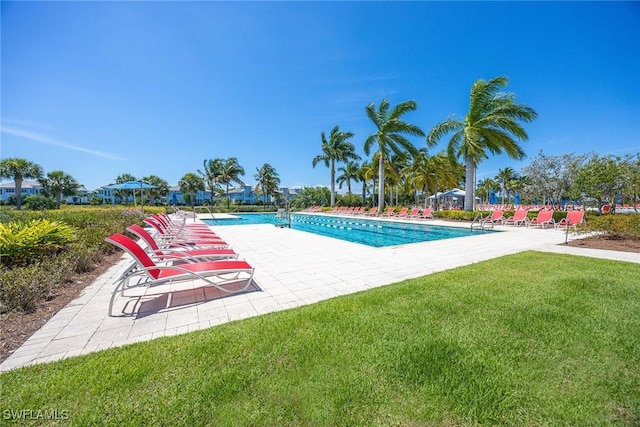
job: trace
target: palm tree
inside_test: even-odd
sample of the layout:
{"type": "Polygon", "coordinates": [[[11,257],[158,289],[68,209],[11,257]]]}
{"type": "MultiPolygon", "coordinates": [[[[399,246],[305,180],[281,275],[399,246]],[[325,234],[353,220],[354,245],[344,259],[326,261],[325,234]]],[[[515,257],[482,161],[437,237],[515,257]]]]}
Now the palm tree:
{"type": "Polygon", "coordinates": [[[408,174],[408,183],[413,189],[422,191],[425,196],[425,207],[427,206],[428,194],[432,194],[436,195],[434,202],[434,208],[438,210],[438,203],[437,194],[440,188],[452,187],[456,185],[458,181],[458,177],[462,166],[442,152],[433,156],[428,155],[426,148],[421,148],[413,158],[411,163],[403,170],[403,174],[408,174]]]}
{"type": "Polygon", "coordinates": [[[267,197],[278,193],[278,188],[280,183],[280,179],[274,167],[267,163],[266,163],[260,168],[256,168],[256,173],[254,176],[257,182],[255,189],[256,193],[260,193],[263,194],[263,210],[266,210],[266,203],[267,197]]]}
{"type": "Polygon", "coordinates": [[[363,206],[367,206],[366,194],[367,188],[367,182],[372,179],[373,183],[373,190],[375,193],[375,169],[372,163],[368,161],[364,161],[361,165],[358,171],[357,176],[359,181],[363,183],[362,190],[362,194],[363,206]]]}
{"type": "Polygon", "coordinates": [[[61,171],[52,171],[47,174],[46,178],[42,178],[38,179],[42,187],[44,193],[54,197],[56,201],[56,209],[60,209],[61,201],[62,196],[70,196],[76,193],[80,185],[72,176],[61,171]]]}
{"type": "Polygon", "coordinates": [[[505,195],[509,199],[509,193],[511,184],[517,177],[517,176],[513,168],[509,167],[507,167],[498,170],[498,173],[495,178],[500,184],[502,192],[502,204],[504,204],[505,195]]]}
{"type": "Polygon", "coordinates": [[[338,168],[338,171],[343,173],[337,177],[337,182],[341,190],[342,184],[346,183],[349,197],[351,196],[351,180],[358,182],[359,178],[359,174],[360,166],[356,161],[348,161],[344,167],[338,168]]]}
{"type": "Polygon", "coordinates": [[[190,204],[193,211],[194,207],[195,196],[198,191],[205,191],[205,184],[203,178],[199,176],[194,173],[187,173],[179,180],[178,185],[182,193],[189,196],[190,204]]]}
{"type": "Polygon", "coordinates": [[[212,206],[214,201],[214,196],[216,192],[218,186],[218,182],[221,168],[223,163],[223,160],[219,158],[204,160],[203,163],[203,171],[199,170],[197,171],[199,175],[203,178],[206,185],[210,192],[210,200],[212,206]]]}
{"type": "Polygon", "coordinates": [[[398,198],[401,186],[402,183],[406,183],[406,177],[402,175],[401,171],[408,165],[409,158],[406,152],[400,152],[392,155],[389,161],[385,165],[385,185],[388,185],[389,189],[389,196],[392,206],[398,204],[398,198]],[[395,195],[395,201],[393,200],[395,195]]]}
{"type": "Polygon", "coordinates": [[[351,159],[356,160],[361,158],[356,154],[354,145],[347,140],[355,135],[351,132],[343,132],[339,130],[339,126],[335,126],[331,131],[328,142],[324,132],[321,133],[321,146],[323,153],[315,157],[312,162],[313,168],[320,162],[324,162],[326,167],[330,167],[331,181],[331,199],[330,204],[332,208],[335,203],[335,162],[345,162],[351,159]]]}
{"type": "Polygon", "coordinates": [[[478,164],[483,158],[488,158],[487,151],[493,154],[499,154],[504,152],[512,159],[523,159],[526,155],[516,140],[524,141],[528,140],[528,135],[519,122],[530,122],[537,117],[537,113],[531,108],[525,105],[516,103],[514,94],[498,92],[508,84],[507,77],[497,77],[487,82],[480,79],[475,82],[470,91],[470,102],[469,111],[464,121],[456,118],[451,118],[435,126],[431,131],[427,139],[429,144],[437,144],[441,137],[449,133],[454,132],[448,144],[449,155],[456,158],[463,157],[466,165],[465,180],[465,198],[464,209],[471,212],[474,208],[475,194],[475,172],[478,164]]]}
{"type": "Polygon", "coordinates": [[[492,190],[496,191],[500,189],[500,184],[496,180],[489,178],[485,178],[479,182],[477,188],[477,192],[478,196],[482,197],[485,202],[489,204],[489,195],[492,190]]]}
{"type": "Polygon", "coordinates": [[[169,191],[169,186],[167,181],[159,177],[154,175],[150,175],[150,176],[142,178],[142,182],[155,186],[155,188],[148,189],[149,201],[150,205],[154,205],[156,198],[166,197],[169,191]]]}
{"type": "Polygon", "coordinates": [[[0,180],[9,179],[13,179],[15,184],[16,204],[16,208],[20,211],[22,200],[22,184],[25,179],[38,179],[42,178],[44,172],[41,166],[35,163],[22,158],[7,158],[0,160],[0,180]]]}
{"type": "Polygon", "coordinates": [[[369,155],[373,143],[377,144],[377,153],[380,157],[378,172],[379,191],[378,198],[378,212],[381,213],[384,206],[385,164],[389,161],[391,153],[400,153],[404,150],[414,154],[416,150],[409,140],[404,137],[404,134],[415,136],[424,136],[424,132],[418,127],[412,124],[407,123],[401,120],[401,116],[406,113],[417,109],[417,103],[414,101],[405,101],[390,110],[390,105],[387,99],[383,99],[380,104],[379,108],[376,110],[374,103],[369,104],[366,108],[367,115],[376,127],[376,132],[368,137],[364,144],[365,153],[369,155]]]}
{"type": "Polygon", "coordinates": [[[222,162],[220,166],[218,178],[218,182],[226,184],[227,210],[230,206],[229,189],[229,185],[231,182],[235,182],[241,185],[244,185],[243,181],[238,177],[244,175],[245,171],[243,167],[239,164],[237,158],[232,157],[222,162]]]}

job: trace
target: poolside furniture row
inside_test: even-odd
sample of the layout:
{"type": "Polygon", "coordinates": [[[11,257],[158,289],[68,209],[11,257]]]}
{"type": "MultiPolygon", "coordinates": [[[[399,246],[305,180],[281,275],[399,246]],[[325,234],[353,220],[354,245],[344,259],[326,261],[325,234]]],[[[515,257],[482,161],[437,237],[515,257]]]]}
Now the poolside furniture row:
{"type": "MultiPolygon", "coordinates": [[[[432,208],[423,208],[415,207],[411,208],[403,206],[397,214],[394,207],[390,207],[379,215],[378,212],[378,208],[374,206],[368,209],[362,205],[361,207],[335,207],[331,210],[326,212],[341,215],[359,215],[366,216],[387,217],[416,219],[424,219],[433,218],[432,212],[432,208]]],[[[313,207],[305,211],[309,212],[322,212],[322,209],[317,207],[313,207]]]]}
{"type": "Polygon", "coordinates": [[[495,209],[486,217],[481,220],[482,225],[494,224],[533,227],[540,227],[545,228],[549,225],[555,228],[567,227],[571,226],[575,228],[577,225],[585,222],[584,216],[585,212],[581,210],[568,211],[565,217],[556,223],[553,217],[554,210],[539,210],[536,217],[532,219],[528,218],[529,209],[517,209],[511,217],[504,217],[504,211],[499,209],[495,209]]]}
{"type": "Polygon", "coordinates": [[[188,224],[185,217],[177,216],[172,218],[167,215],[150,215],[143,220],[150,227],[146,228],[134,223],[126,229],[139,238],[138,242],[118,232],[104,239],[131,255],[132,262],[116,281],[109,305],[109,316],[113,316],[113,307],[116,296],[126,296],[125,291],[135,288],[144,288],[142,295],[134,295],[139,299],[146,297],[150,288],[168,283],[175,284],[184,284],[196,280],[202,281],[204,285],[214,288],[222,295],[226,295],[245,291],[251,285],[255,269],[246,261],[238,259],[239,255],[215,233],[204,224],[188,224]]]}

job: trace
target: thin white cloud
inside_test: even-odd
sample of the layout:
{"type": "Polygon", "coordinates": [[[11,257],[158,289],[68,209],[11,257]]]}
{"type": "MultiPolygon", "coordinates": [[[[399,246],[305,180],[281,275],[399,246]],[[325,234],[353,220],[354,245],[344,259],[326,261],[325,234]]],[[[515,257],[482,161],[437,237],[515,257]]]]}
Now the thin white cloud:
{"type": "Polygon", "coordinates": [[[23,128],[40,129],[50,131],[54,129],[47,125],[41,123],[28,120],[18,119],[3,117],[2,120],[4,126],[13,126],[23,128]]]}
{"type": "Polygon", "coordinates": [[[2,133],[19,137],[45,144],[59,147],[89,154],[95,156],[113,160],[129,160],[114,154],[96,150],[93,150],[77,146],[60,141],[41,134],[30,131],[7,126],[3,125],[1,131],[2,133]]]}

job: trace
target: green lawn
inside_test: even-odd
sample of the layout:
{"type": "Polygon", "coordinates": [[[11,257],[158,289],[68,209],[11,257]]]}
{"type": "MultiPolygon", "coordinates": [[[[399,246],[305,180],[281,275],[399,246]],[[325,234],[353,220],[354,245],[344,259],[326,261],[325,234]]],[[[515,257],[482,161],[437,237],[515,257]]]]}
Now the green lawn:
{"type": "Polygon", "coordinates": [[[497,259],[295,309],[222,325],[211,329],[110,350],[53,363],[13,371],[1,375],[1,418],[10,410],[64,410],[74,424],[147,425],[288,426],[365,425],[638,425],[640,420],[640,264],[531,252],[497,259]]]}

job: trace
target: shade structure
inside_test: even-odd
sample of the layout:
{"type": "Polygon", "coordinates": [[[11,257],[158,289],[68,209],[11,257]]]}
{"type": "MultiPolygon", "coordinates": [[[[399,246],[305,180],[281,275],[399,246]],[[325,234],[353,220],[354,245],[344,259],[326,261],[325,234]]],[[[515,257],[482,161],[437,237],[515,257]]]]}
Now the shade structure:
{"type": "Polygon", "coordinates": [[[454,188],[438,196],[439,197],[453,197],[458,198],[465,197],[466,193],[465,191],[458,188],[454,188]]]}
{"type": "Polygon", "coordinates": [[[143,206],[142,197],[142,190],[146,189],[157,188],[157,186],[153,185],[140,181],[128,181],[123,183],[111,185],[107,187],[109,188],[117,190],[132,190],[134,198],[134,208],[136,204],[135,190],[140,190],[141,198],[141,207],[143,206]]]}

